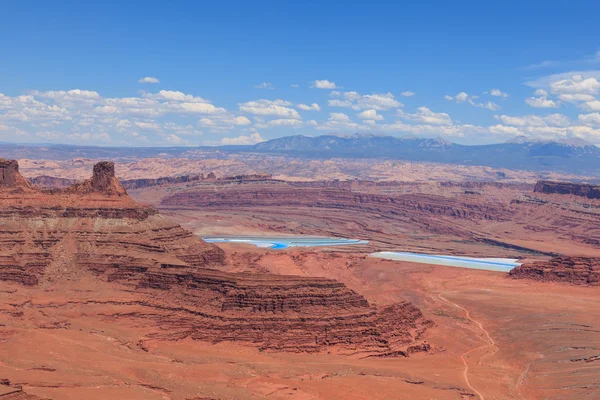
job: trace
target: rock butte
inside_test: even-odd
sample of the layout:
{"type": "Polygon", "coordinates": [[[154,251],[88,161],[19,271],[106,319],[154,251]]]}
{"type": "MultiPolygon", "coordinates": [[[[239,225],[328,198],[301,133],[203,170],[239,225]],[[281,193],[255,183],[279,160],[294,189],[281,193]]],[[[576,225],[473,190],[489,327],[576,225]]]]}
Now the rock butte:
{"type": "Polygon", "coordinates": [[[406,356],[413,352],[427,351],[430,347],[423,339],[428,327],[433,326],[412,303],[403,301],[381,308],[370,305],[365,298],[338,281],[323,278],[251,273],[232,273],[219,270],[225,260],[223,251],[201,240],[179,226],[167,221],[152,207],[137,203],[129,197],[115,176],[113,162],[101,162],[95,165],[92,178],[62,189],[42,190],[33,187],[19,174],[17,162],[2,160],[0,195],[0,240],[3,251],[0,257],[0,279],[31,287],[60,289],[61,285],[77,287],[79,281],[90,280],[118,286],[128,300],[95,298],[93,292],[87,300],[69,299],[57,300],[53,307],[71,307],[76,304],[84,313],[104,315],[106,320],[133,319],[149,330],[138,342],[142,349],[146,340],[168,341],[189,338],[210,342],[232,341],[252,344],[260,349],[299,352],[320,352],[326,350],[370,356],[406,356]]]}

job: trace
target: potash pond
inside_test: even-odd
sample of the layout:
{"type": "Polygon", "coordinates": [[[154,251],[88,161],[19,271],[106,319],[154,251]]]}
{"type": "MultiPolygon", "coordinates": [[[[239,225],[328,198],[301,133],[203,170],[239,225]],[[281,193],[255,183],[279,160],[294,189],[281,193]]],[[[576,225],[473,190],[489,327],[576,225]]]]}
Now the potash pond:
{"type": "Polygon", "coordinates": [[[403,252],[377,252],[371,254],[371,256],[390,260],[449,266],[454,267],[478,269],[486,270],[507,272],[516,267],[521,265],[517,259],[501,258],[476,258],[461,256],[437,255],[403,252]]]}
{"type": "Polygon", "coordinates": [[[291,247],[320,247],[339,246],[363,244],[368,244],[369,242],[365,240],[351,239],[330,237],[308,236],[208,236],[201,238],[208,243],[231,243],[250,244],[262,248],[279,249],[283,249],[291,247]]]}

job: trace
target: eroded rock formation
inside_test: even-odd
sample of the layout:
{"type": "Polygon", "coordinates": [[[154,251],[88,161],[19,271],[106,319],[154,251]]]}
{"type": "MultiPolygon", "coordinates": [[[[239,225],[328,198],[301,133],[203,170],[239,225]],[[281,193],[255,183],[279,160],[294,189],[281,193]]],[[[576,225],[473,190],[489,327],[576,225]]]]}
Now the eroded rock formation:
{"type": "Polygon", "coordinates": [[[30,185],[25,178],[23,178],[19,172],[19,166],[17,160],[10,160],[0,159],[0,187],[9,188],[12,190],[27,190],[31,189],[30,185]]]}
{"type": "Polygon", "coordinates": [[[600,185],[580,184],[565,182],[543,181],[539,181],[535,184],[534,192],[538,193],[555,194],[565,194],[586,197],[590,199],[600,199],[600,185]]]}
{"type": "Polygon", "coordinates": [[[509,275],[513,278],[522,279],[532,279],[540,281],[549,281],[562,282],[581,285],[591,285],[596,286],[600,285],[600,258],[578,257],[563,256],[561,255],[553,258],[547,261],[542,261],[524,264],[510,271],[509,275]]]}
{"type": "Polygon", "coordinates": [[[70,287],[85,279],[122,288],[123,297],[101,298],[92,293],[85,299],[62,299],[51,307],[76,307],[87,315],[100,315],[108,321],[121,320],[132,321],[148,330],[139,347],[147,340],[174,340],[188,337],[209,342],[232,341],[251,343],[262,349],[317,352],[333,346],[347,352],[374,356],[407,355],[413,351],[429,349],[421,337],[431,324],[414,305],[405,301],[382,310],[370,305],[365,298],[335,280],[321,278],[248,273],[230,273],[217,269],[225,262],[224,254],[218,247],[205,243],[184,229],[165,220],[151,207],[133,202],[115,177],[113,163],[102,162],[96,165],[91,179],[60,190],[43,191],[34,188],[27,195],[0,188],[0,241],[3,250],[0,259],[0,280],[32,287],[70,287]]]}

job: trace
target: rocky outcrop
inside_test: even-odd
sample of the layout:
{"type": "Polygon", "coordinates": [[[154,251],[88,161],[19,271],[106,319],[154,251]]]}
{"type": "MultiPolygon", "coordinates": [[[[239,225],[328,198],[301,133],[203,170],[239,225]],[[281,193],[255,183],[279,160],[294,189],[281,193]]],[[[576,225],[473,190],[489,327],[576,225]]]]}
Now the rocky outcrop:
{"type": "Polygon", "coordinates": [[[535,186],[534,192],[538,193],[555,194],[562,194],[580,196],[592,199],[600,199],[600,185],[580,184],[565,182],[543,181],[538,181],[535,186]]]}
{"type": "Polygon", "coordinates": [[[189,338],[211,342],[232,341],[249,343],[266,350],[317,352],[334,347],[344,352],[371,355],[409,355],[413,348],[425,349],[422,335],[431,324],[414,305],[404,302],[382,310],[373,306],[362,296],[335,280],[320,278],[251,273],[233,273],[220,270],[225,260],[223,251],[164,219],[153,208],[133,202],[115,178],[112,162],[95,165],[93,178],[63,190],[44,191],[35,189],[26,195],[0,189],[0,281],[32,287],[60,289],[61,285],[76,287],[82,281],[114,286],[129,300],[120,300],[118,294],[105,301],[92,289],[85,302],[75,299],[65,299],[66,308],[75,304],[82,313],[98,315],[107,320],[125,320],[145,329],[144,341],[189,338]]]}
{"type": "Polygon", "coordinates": [[[86,194],[89,193],[99,193],[111,196],[126,196],[127,193],[115,175],[114,162],[103,161],[94,165],[92,178],[83,182],[75,184],[65,189],[65,191],[72,193],[86,194]]]}
{"type": "Polygon", "coordinates": [[[561,255],[553,258],[548,261],[542,261],[524,264],[510,271],[509,276],[518,279],[531,279],[541,281],[561,282],[582,285],[600,286],[600,258],[578,257],[565,256],[561,255]]]}
{"type": "Polygon", "coordinates": [[[27,190],[31,189],[31,187],[27,180],[19,173],[19,168],[17,160],[12,160],[0,159],[0,187],[10,188],[13,190],[27,190]]]}

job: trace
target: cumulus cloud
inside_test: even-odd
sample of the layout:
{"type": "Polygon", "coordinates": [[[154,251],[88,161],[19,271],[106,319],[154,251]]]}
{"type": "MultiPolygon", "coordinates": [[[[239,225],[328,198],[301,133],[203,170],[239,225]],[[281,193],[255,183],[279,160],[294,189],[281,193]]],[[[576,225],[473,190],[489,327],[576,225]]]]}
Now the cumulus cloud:
{"type": "Polygon", "coordinates": [[[498,125],[490,126],[489,128],[489,132],[493,134],[496,134],[506,136],[517,136],[522,134],[522,133],[519,129],[519,128],[512,126],[507,126],[500,124],[496,124],[498,125]]]}
{"type": "Polygon", "coordinates": [[[255,132],[248,136],[244,135],[241,135],[237,137],[229,138],[221,138],[221,144],[226,145],[251,145],[265,141],[259,133],[255,132]]]}
{"type": "Polygon", "coordinates": [[[77,89],[70,90],[32,91],[27,94],[11,97],[0,93],[0,125],[10,126],[10,132],[30,132],[33,136],[43,140],[54,141],[104,143],[111,139],[114,144],[129,144],[133,137],[139,144],[150,137],[158,142],[175,143],[176,137],[202,134],[193,127],[191,117],[202,116],[198,126],[210,127],[210,131],[222,133],[253,124],[248,117],[235,114],[221,107],[217,107],[204,98],[178,91],[163,90],[151,93],[145,91],[138,97],[103,97],[96,91],[77,89]],[[182,119],[183,124],[175,123],[182,119]]]}
{"type": "Polygon", "coordinates": [[[582,94],[596,94],[600,93],[600,81],[594,77],[586,77],[582,74],[575,74],[568,78],[550,82],[550,88],[553,93],[568,93],[573,94],[577,93],[582,94]]]}
{"type": "Polygon", "coordinates": [[[379,111],[388,110],[395,108],[401,107],[404,105],[397,100],[396,100],[394,95],[390,93],[362,95],[354,91],[344,92],[345,93],[337,92],[332,92],[331,95],[335,97],[341,97],[344,99],[334,99],[328,101],[329,106],[351,108],[355,110],[362,110],[371,109],[379,111]]]}
{"type": "Polygon", "coordinates": [[[287,118],[301,119],[301,117],[295,109],[289,107],[292,103],[282,100],[268,100],[260,99],[262,100],[251,101],[239,104],[240,111],[246,112],[251,114],[263,116],[273,116],[287,118]]]}
{"type": "Polygon", "coordinates": [[[358,117],[363,120],[382,120],[385,118],[380,114],[378,114],[376,110],[372,109],[368,110],[365,110],[357,114],[358,117]]]}
{"type": "Polygon", "coordinates": [[[491,89],[489,93],[490,95],[498,97],[505,98],[509,97],[508,93],[502,91],[498,89],[491,89]]]}
{"type": "Polygon", "coordinates": [[[551,99],[549,99],[545,96],[541,96],[539,97],[530,97],[525,100],[525,103],[535,108],[558,108],[560,104],[557,102],[551,99]]]}
{"type": "Polygon", "coordinates": [[[596,112],[597,113],[583,114],[578,115],[578,120],[584,124],[584,125],[600,127],[600,113],[596,112]]]}
{"type": "Polygon", "coordinates": [[[272,90],[274,89],[273,85],[269,82],[263,82],[259,84],[254,86],[255,88],[264,89],[268,89],[272,90]]]}
{"type": "Polygon", "coordinates": [[[298,104],[295,106],[299,109],[306,111],[319,111],[321,110],[320,106],[316,103],[313,103],[309,105],[305,104],[298,104]]]}
{"type": "Polygon", "coordinates": [[[600,102],[599,100],[595,100],[593,101],[588,101],[582,104],[581,107],[582,108],[588,111],[600,111],[600,102]]]}
{"type": "Polygon", "coordinates": [[[154,77],[147,76],[138,80],[139,83],[147,83],[156,84],[160,83],[159,79],[154,77]]]}
{"type": "Polygon", "coordinates": [[[398,116],[404,119],[419,123],[430,125],[452,125],[453,122],[450,116],[446,113],[437,113],[432,111],[426,107],[419,107],[416,113],[413,114],[405,112],[401,110],[397,111],[398,116]]]}
{"type": "Polygon", "coordinates": [[[405,97],[410,97],[415,95],[417,93],[410,91],[405,91],[399,94],[402,96],[405,97]]]}
{"type": "Polygon", "coordinates": [[[316,80],[310,83],[312,88],[325,89],[335,89],[339,87],[335,83],[335,82],[327,80],[316,80]]]}

